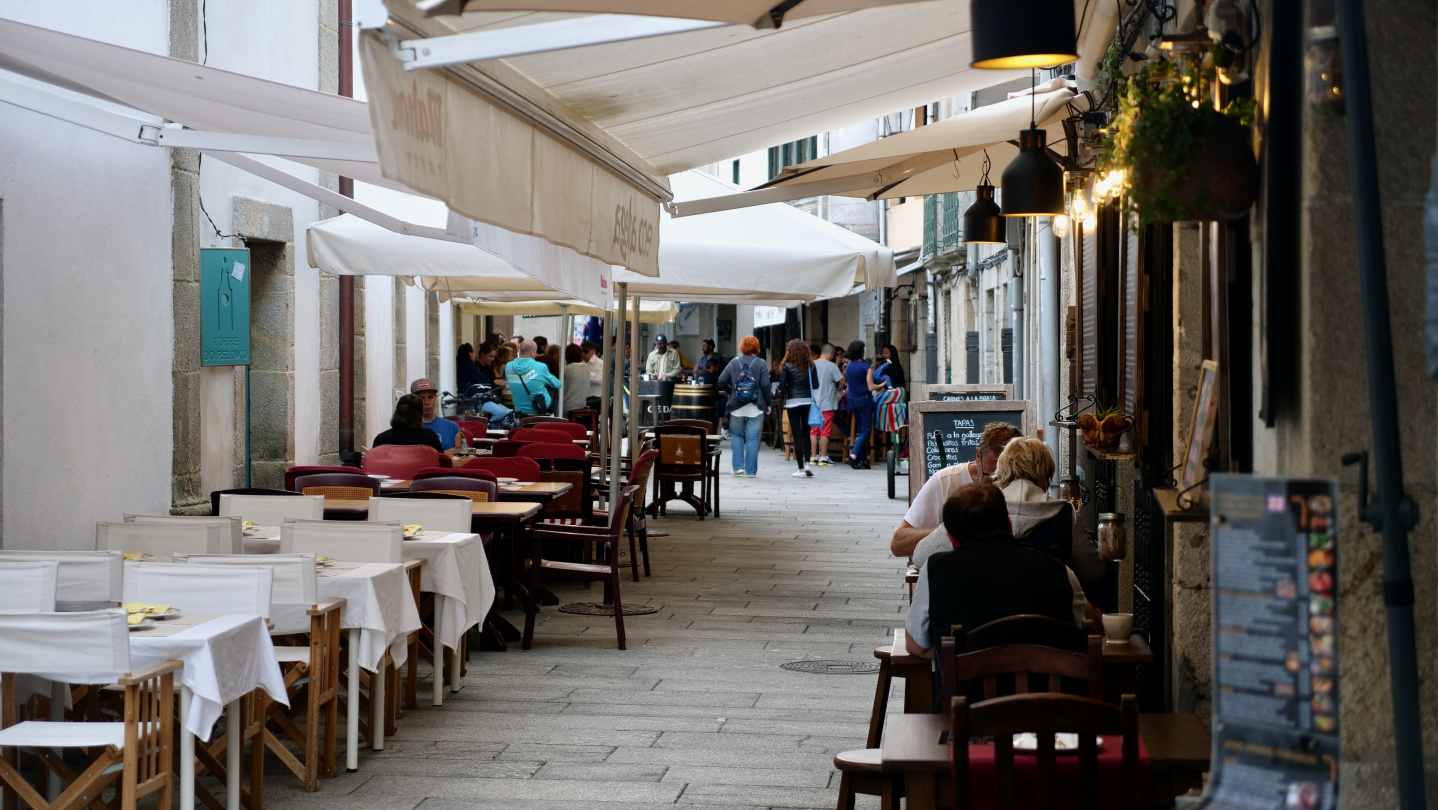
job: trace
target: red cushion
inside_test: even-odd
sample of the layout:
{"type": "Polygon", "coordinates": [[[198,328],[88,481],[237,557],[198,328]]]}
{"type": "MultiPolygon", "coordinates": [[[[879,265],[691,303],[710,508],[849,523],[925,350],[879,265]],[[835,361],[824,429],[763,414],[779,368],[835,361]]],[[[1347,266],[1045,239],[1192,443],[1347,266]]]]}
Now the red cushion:
{"type": "Polygon", "coordinates": [[[382,445],[366,451],[363,462],[365,473],[383,474],[395,479],[411,480],[417,472],[425,468],[439,466],[442,454],[431,447],[423,445],[382,445]]]}
{"type": "Polygon", "coordinates": [[[465,469],[475,469],[488,471],[499,477],[509,477],[526,482],[534,482],[540,480],[540,467],[533,459],[518,457],[501,458],[489,457],[481,457],[469,461],[465,465],[465,469]]]}
{"type": "MultiPolygon", "coordinates": [[[[509,437],[511,440],[535,442],[556,443],[569,443],[572,437],[564,430],[551,430],[546,427],[517,428],[509,437]]],[[[562,427],[560,423],[550,423],[562,427]]]]}
{"type": "Polygon", "coordinates": [[[519,457],[541,459],[565,458],[582,460],[586,458],[586,450],[570,442],[568,443],[537,443],[527,444],[519,448],[518,453],[519,457]]]}

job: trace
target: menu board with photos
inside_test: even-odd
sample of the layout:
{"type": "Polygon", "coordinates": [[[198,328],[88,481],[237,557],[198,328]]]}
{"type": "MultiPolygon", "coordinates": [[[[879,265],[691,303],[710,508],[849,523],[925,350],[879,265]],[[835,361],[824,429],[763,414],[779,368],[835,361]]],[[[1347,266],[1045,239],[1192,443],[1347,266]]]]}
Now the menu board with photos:
{"type": "Polygon", "coordinates": [[[1215,698],[1213,768],[1202,806],[1209,808],[1333,808],[1337,807],[1338,735],[1337,564],[1337,486],[1334,480],[1304,480],[1224,474],[1211,477],[1211,508],[1215,698]]]}
{"type": "Polygon", "coordinates": [[[910,501],[927,479],[945,467],[974,460],[979,441],[985,426],[995,421],[1015,425],[1026,436],[1033,435],[1033,408],[1030,402],[1022,400],[998,401],[923,401],[910,403],[910,501]],[[936,430],[942,441],[934,440],[936,430]]]}

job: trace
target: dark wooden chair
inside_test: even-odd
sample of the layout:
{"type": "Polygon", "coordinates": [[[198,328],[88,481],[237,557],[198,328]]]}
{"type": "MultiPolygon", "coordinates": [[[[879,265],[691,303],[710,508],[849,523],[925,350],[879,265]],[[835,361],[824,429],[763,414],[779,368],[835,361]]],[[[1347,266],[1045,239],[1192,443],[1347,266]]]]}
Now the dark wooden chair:
{"type": "Polygon", "coordinates": [[[993,621],[961,634],[957,629],[951,633],[956,639],[963,637],[959,652],[972,652],[1002,645],[1017,644],[1037,645],[1079,652],[1087,651],[1089,634],[1082,628],[1046,616],[1031,614],[1020,614],[993,621]]]}
{"type": "Polygon", "coordinates": [[[585,408],[583,409],[576,409],[569,411],[568,416],[569,421],[583,426],[586,430],[591,432],[597,430],[599,412],[593,409],[585,408]]]}
{"type": "Polygon", "coordinates": [[[958,655],[955,636],[941,638],[938,656],[944,706],[957,695],[959,685],[976,684],[982,689],[983,701],[1006,695],[1045,691],[1050,692],[1081,691],[1093,699],[1103,699],[1102,636],[1086,637],[1087,652],[1079,653],[1053,647],[1030,644],[1001,645],[958,655]]]}
{"type": "Polygon", "coordinates": [[[620,588],[621,570],[618,545],[622,538],[635,491],[633,487],[625,487],[610,513],[608,526],[600,527],[549,524],[536,528],[531,535],[533,541],[526,592],[526,619],[522,637],[522,649],[530,649],[538,609],[541,577],[604,583],[613,606],[619,650],[626,649],[620,588]],[[581,563],[550,561],[542,558],[543,543],[547,540],[578,540],[601,544],[606,561],[601,563],[581,563]]]}
{"type": "Polygon", "coordinates": [[[653,501],[649,508],[660,515],[667,514],[666,505],[669,500],[681,500],[693,506],[702,521],[708,511],[706,492],[710,466],[707,448],[706,431],[701,428],[679,425],[663,425],[654,429],[659,454],[652,477],[654,481],[653,501]],[[692,489],[696,483],[701,487],[700,497],[696,497],[692,489]]]}
{"type": "Polygon", "coordinates": [[[995,807],[1010,810],[1015,806],[1015,788],[1013,734],[1032,733],[1037,737],[1035,788],[1039,810],[1053,810],[1059,806],[1059,789],[1056,770],[1055,733],[1078,734],[1079,806],[1085,810],[1098,810],[1100,790],[1096,735],[1122,735],[1122,779],[1114,780],[1120,786],[1123,810],[1139,810],[1139,771],[1138,703],[1134,695],[1124,695],[1119,706],[1091,698],[1049,693],[1010,695],[970,705],[964,696],[950,701],[952,807],[956,810],[970,810],[970,738],[993,736],[995,807]]]}
{"type": "Polygon", "coordinates": [[[453,476],[449,477],[432,477],[411,481],[409,495],[413,496],[443,495],[468,498],[473,501],[492,502],[497,501],[498,486],[494,481],[470,476],[453,476]]]}
{"type": "MultiPolygon", "coordinates": [[[[712,447],[708,446],[706,437],[706,446],[708,450],[708,478],[703,496],[706,503],[710,503],[716,519],[720,517],[720,495],[719,490],[721,478],[720,461],[722,454],[723,442],[715,442],[712,447]]],[[[673,419],[665,422],[665,426],[674,425],[696,427],[704,430],[706,435],[715,433],[716,429],[713,423],[705,420],[689,419],[673,419]]]]}
{"type": "Polygon", "coordinates": [[[381,495],[381,484],[380,480],[358,472],[349,473],[320,473],[302,476],[295,479],[295,487],[303,495],[323,495],[327,497],[356,500],[362,500],[381,495]]]}
{"type": "Polygon", "coordinates": [[[493,482],[497,480],[497,476],[490,471],[474,468],[449,468],[433,467],[419,471],[412,480],[419,480],[436,477],[468,477],[477,478],[493,482]]]}
{"type": "Polygon", "coordinates": [[[517,457],[519,449],[530,442],[521,440],[505,439],[494,443],[491,448],[491,458],[506,458],[517,457]]]}
{"type": "MultiPolygon", "coordinates": [[[[647,544],[648,534],[645,504],[648,484],[659,451],[652,449],[647,449],[642,452],[629,472],[626,484],[635,489],[635,500],[629,511],[627,526],[630,542],[632,561],[634,557],[634,548],[637,540],[639,555],[643,558],[644,576],[651,576],[649,551],[647,544]]],[[[593,520],[607,522],[609,511],[595,509],[593,520]]],[[[598,494],[608,495],[608,486],[603,484],[594,485],[594,491],[598,494]]],[[[638,580],[637,567],[634,571],[634,579],[638,580]]]]}

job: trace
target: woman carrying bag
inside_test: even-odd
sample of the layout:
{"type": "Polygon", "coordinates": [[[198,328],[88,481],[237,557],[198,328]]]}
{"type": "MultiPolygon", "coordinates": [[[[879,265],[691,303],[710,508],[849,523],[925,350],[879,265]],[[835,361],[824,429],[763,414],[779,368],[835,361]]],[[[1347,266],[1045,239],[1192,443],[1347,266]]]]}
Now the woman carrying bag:
{"type": "Polygon", "coordinates": [[[795,456],[798,468],[793,477],[805,478],[813,475],[809,462],[811,456],[809,431],[811,424],[810,412],[813,408],[813,395],[810,374],[813,367],[811,350],[805,341],[795,338],[787,344],[785,357],[780,370],[780,391],[784,397],[784,403],[789,422],[795,456]]]}

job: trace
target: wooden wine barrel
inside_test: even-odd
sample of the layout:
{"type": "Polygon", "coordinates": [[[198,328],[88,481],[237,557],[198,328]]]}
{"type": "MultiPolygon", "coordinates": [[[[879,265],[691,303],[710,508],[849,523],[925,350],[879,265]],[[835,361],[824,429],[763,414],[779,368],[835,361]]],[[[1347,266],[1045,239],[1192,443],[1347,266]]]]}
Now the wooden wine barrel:
{"type": "Polygon", "coordinates": [[[716,398],[714,385],[709,384],[680,384],[674,386],[671,413],[673,419],[696,419],[714,423],[716,398]]]}

